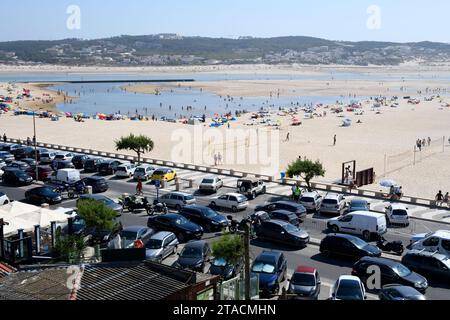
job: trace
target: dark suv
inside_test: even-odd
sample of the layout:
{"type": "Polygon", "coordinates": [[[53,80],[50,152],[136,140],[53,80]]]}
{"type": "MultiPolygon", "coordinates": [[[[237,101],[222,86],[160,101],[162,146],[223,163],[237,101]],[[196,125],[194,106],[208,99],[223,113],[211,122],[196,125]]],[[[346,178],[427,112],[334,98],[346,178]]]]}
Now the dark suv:
{"type": "Polygon", "coordinates": [[[415,250],[411,250],[402,258],[402,263],[406,266],[412,270],[431,278],[443,282],[450,283],[450,259],[446,256],[442,254],[432,252],[415,250]]]}
{"type": "Polygon", "coordinates": [[[84,168],[84,164],[87,159],[89,159],[89,156],[85,155],[76,155],[72,158],[72,162],[76,169],[80,169],[79,170],[84,168]]]}
{"type": "Polygon", "coordinates": [[[189,220],[203,227],[205,231],[220,231],[228,226],[228,220],[223,216],[219,214],[211,208],[205,206],[195,205],[188,205],[182,208],[181,207],[179,214],[183,216],[189,220]]]}
{"type": "Polygon", "coordinates": [[[84,184],[87,186],[91,186],[92,188],[92,192],[95,193],[100,193],[105,192],[107,191],[109,187],[107,182],[104,178],[95,176],[91,176],[93,177],[88,177],[83,179],[84,184]]]}
{"type": "Polygon", "coordinates": [[[300,221],[304,221],[305,220],[307,215],[307,211],[305,207],[302,205],[294,202],[288,201],[278,201],[266,205],[264,206],[257,206],[255,210],[255,212],[262,211],[266,212],[270,214],[271,212],[279,210],[283,210],[291,212],[296,214],[300,221]]]}
{"type": "Polygon", "coordinates": [[[31,185],[33,181],[33,178],[25,172],[19,169],[15,168],[4,168],[4,172],[2,178],[3,182],[7,184],[16,185],[31,185]]]}
{"type": "Polygon", "coordinates": [[[99,165],[103,162],[103,159],[99,158],[88,158],[90,159],[86,159],[84,163],[84,171],[87,173],[91,173],[98,172],[99,165]]]}
{"type": "Polygon", "coordinates": [[[118,160],[106,160],[108,161],[104,161],[99,165],[98,170],[98,172],[103,175],[110,175],[114,174],[117,169],[117,167],[123,164],[124,163],[118,160]]]}
{"type": "Polygon", "coordinates": [[[381,250],[377,247],[373,245],[369,244],[357,237],[349,235],[343,234],[330,234],[324,238],[321,242],[320,247],[320,252],[325,255],[331,255],[331,254],[356,260],[366,256],[381,257],[381,250]]]}

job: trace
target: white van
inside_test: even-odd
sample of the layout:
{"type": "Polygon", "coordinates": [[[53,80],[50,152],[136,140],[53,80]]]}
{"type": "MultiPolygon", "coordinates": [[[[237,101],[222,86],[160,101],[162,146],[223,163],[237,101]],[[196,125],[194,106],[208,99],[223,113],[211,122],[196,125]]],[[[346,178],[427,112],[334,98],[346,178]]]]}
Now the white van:
{"type": "Polygon", "coordinates": [[[80,172],[78,170],[74,169],[61,169],[51,175],[50,178],[50,182],[63,183],[68,183],[70,184],[75,183],[81,180],[80,172]]]}
{"type": "Polygon", "coordinates": [[[362,237],[368,241],[374,236],[379,237],[387,232],[387,227],[386,216],[383,214],[371,212],[363,211],[356,211],[344,216],[330,219],[327,224],[328,229],[329,229],[334,233],[347,233],[364,236],[362,237]]]}
{"type": "Polygon", "coordinates": [[[446,256],[450,258],[450,230],[438,230],[440,231],[433,232],[426,234],[418,234],[412,237],[410,245],[407,248],[411,250],[423,250],[433,252],[437,252],[446,256]]]}

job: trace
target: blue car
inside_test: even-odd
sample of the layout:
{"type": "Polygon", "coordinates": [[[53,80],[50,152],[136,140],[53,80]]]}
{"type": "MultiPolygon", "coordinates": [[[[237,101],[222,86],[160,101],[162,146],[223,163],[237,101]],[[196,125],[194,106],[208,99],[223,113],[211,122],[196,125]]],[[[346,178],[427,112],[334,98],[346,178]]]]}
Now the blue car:
{"type": "Polygon", "coordinates": [[[359,211],[370,211],[370,203],[363,199],[355,199],[351,201],[348,208],[348,213],[359,211]]]}
{"type": "Polygon", "coordinates": [[[279,293],[280,285],[286,278],[287,270],[287,262],[283,253],[279,252],[273,252],[263,251],[255,260],[252,266],[251,273],[252,271],[252,276],[259,276],[259,282],[260,294],[263,296],[268,296],[279,293]]]}

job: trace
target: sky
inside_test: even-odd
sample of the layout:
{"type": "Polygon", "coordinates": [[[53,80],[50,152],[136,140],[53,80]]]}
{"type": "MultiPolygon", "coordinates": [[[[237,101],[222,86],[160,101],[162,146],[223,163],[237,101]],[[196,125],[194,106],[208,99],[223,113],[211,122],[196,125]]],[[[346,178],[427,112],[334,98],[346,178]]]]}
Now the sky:
{"type": "Polygon", "coordinates": [[[450,1],[446,0],[246,0],[72,0],[2,0],[3,13],[0,22],[0,41],[29,40],[52,40],[68,38],[92,39],[122,35],[143,35],[163,33],[177,33],[184,36],[199,36],[232,38],[242,36],[266,37],[287,36],[311,36],[334,40],[357,41],[383,41],[406,42],[425,41],[450,42],[450,21],[448,17],[450,10],[450,1]],[[80,15],[74,15],[75,11],[67,12],[68,8],[74,5],[79,9],[80,15]]]}

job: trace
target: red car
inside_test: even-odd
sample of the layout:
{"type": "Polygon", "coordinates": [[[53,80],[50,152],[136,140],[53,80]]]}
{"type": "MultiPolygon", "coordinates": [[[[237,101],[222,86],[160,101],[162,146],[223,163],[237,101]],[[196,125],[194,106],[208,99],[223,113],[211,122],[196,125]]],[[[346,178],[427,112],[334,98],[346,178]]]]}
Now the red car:
{"type": "MultiPolygon", "coordinates": [[[[41,181],[46,181],[49,179],[53,172],[53,169],[49,166],[38,166],[38,180],[41,181]]],[[[32,168],[31,168],[26,172],[35,180],[36,180],[36,169],[32,168]]]]}

